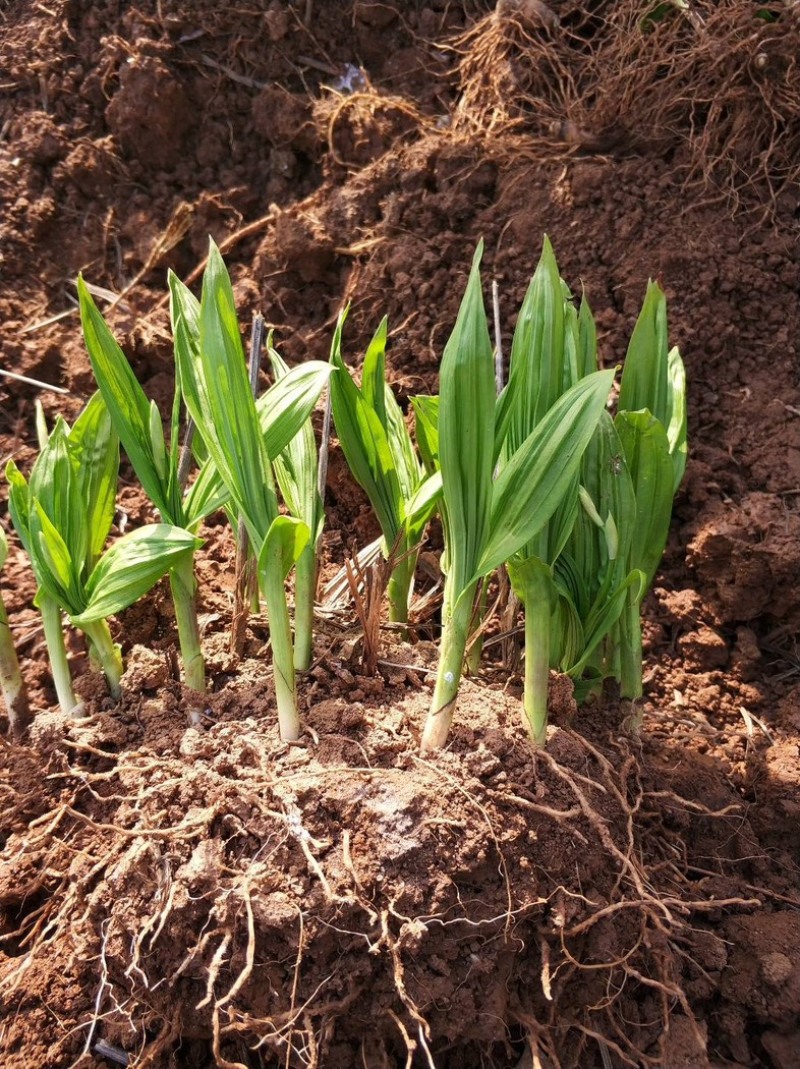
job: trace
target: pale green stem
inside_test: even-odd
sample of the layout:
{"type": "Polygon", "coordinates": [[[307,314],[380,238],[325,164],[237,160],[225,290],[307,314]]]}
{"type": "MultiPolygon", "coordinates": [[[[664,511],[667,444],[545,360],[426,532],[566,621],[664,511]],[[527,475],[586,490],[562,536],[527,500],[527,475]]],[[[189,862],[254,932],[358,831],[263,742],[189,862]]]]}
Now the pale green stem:
{"type": "MultiPolygon", "coordinates": [[[[206,690],[205,665],[202,650],[196,607],[196,597],[197,583],[194,572],[194,554],[185,554],[169,572],[170,586],[175,610],[183,668],[185,686],[198,694],[204,694],[206,690]]],[[[200,722],[203,714],[202,708],[197,708],[196,703],[189,711],[189,718],[192,723],[200,722]]]]}
{"type": "Polygon", "coordinates": [[[488,587],[484,581],[481,587],[470,636],[475,635],[467,655],[467,669],[471,675],[475,675],[479,671],[483,646],[483,633],[481,629],[486,615],[488,600],[488,587]]]}
{"type": "Polygon", "coordinates": [[[313,652],[314,608],[317,582],[317,548],[309,543],[296,562],[295,573],[295,599],[294,618],[295,626],[294,649],[294,665],[296,670],[304,671],[310,668],[313,652]]]}
{"type": "Polygon", "coordinates": [[[119,648],[113,641],[107,621],[100,620],[91,623],[83,624],[82,628],[90,641],[107,681],[111,696],[118,700],[121,696],[121,689],[120,682],[123,669],[122,659],[119,648]]]}
{"type": "Polygon", "coordinates": [[[283,579],[279,568],[267,567],[260,572],[260,583],[268,615],[272,653],[274,681],[278,715],[280,735],[284,741],[295,741],[300,737],[301,728],[297,705],[291,628],[283,579]]]}
{"type": "Polygon", "coordinates": [[[545,745],[547,728],[551,630],[551,611],[548,578],[537,570],[532,570],[526,579],[524,590],[525,636],[524,709],[528,733],[534,746],[541,747],[545,745]]]}
{"type": "Polygon", "coordinates": [[[444,747],[453,719],[472,614],[477,581],[462,592],[455,605],[451,605],[452,599],[446,585],[443,614],[443,624],[437,680],[429,713],[424,727],[421,746],[423,754],[444,747]]]}
{"type": "Polygon", "coordinates": [[[643,695],[643,664],[641,618],[641,600],[630,590],[622,617],[620,654],[620,694],[622,699],[630,701],[630,710],[626,718],[626,724],[634,733],[638,733],[642,725],[642,714],[636,703],[643,695]]]}
{"type": "Polygon", "coordinates": [[[402,558],[392,571],[388,582],[387,593],[389,605],[389,622],[404,625],[408,623],[408,611],[411,589],[415,574],[418,552],[416,551],[409,553],[409,547],[405,539],[399,545],[397,552],[402,558]]]}
{"type": "Polygon", "coordinates": [[[7,613],[1,596],[0,599],[0,685],[7,709],[9,724],[14,734],[18,736],[23,734],[30,720],[30,716],[27,695],[21,675],[18,661],[9,626],[7,613]]]}
{"type": "Polygon", "coordinates": [[[60,606],[49,596],[40,590],[38,601],[53,679],[60,708],[66,714],[71,714],[80,706],[74,693],[66,651],[60,606]]]}

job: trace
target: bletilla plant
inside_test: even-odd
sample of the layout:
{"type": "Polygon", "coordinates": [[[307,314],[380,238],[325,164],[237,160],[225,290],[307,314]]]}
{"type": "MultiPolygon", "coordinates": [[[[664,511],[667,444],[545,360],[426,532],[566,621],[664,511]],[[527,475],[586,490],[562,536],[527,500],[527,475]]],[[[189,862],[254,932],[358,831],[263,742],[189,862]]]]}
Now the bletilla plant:
{"type": "MultiPolygon", "coordinates": [[[[230,280],[217,246],[212,241],[199,304],[173,274],[170,281],[178,374],[186,405],[197,428],[214,471],[238,515],[244,522],[257,558],[258,581],[269,619],[276,700],[281,738],[295,741],[301,732],[296,693],[293,641],[284,580],[311,540],[311,529],[299,518],[280,514],[273,463],[309,416],[308,392],[297,385],[302,380],[288,372],[264,397],[275,391],[282,400],[271,428],[264,428],[248,379],[230,280]]],[[[330,373],[328,365],[308,365],[303,368],[306,379],[311,376],[316,384],[312,408],[330,373]]]]}
{"type": "MultiPolygon", "coordinates": [[[[231,504],[231,494],[214,462],[209,462],[203,436],[189,435],[202,468],[197,478],[189,485],[180,431],[183,396],[180,373],[176,374],[176,387],[171,411],[169,445],[165,439],[160,412],[152,399],[148,400],[129,363],[95,305],[83,280],[78,280],[84,336],[94,373],[115,429],[140,482],[160,517],[167,523],[194,536],[205,516],[231,504]]],[[[328,372],[325,364],[315,363],[290,372],[259,400],[258,410],[261,433],[270,456],[277,455],[301,426],[317,399],[328,372]]],[[[206,690],[205,672],[196,607],[196,581],[192,554],[180,556],[170,569],[169,575],[187,688],[199,694],[206,690]]],[[[170,283],[173,297],[171,308],[178,368],[178,337],[190,356],[189,367],[194,367],[198,357],[201,313],[199,301],[176,278],[170,283]]],[[[196,722],[202,717],[202,709],[193,706],[189,717],[196,722]]]]}
{"type": "Polygon", "coordinates": [[[96,393],[71,428],[58,417],[33,466],[28,482],[12,460],[5,469],[10,486],[9,509],[15,529],[29,556],[39,586],[36,601],[41,612],[56,690],[62,710],[72,713],[78,705],[73,690],[61,623],[61,613],[86,634],[91,652],[105,673],[112,696],[119,697],[122,662],[118,647],[113,643],[107,619],[140,599],[180,559],[192,554],[200,541],[180,528],[165,524],[150,524],[124,535],[104,551],[114,514],[119,458],[118,441],[102,398],[96,393]]]}
{"type": "Polygon", "coordinates": [[[442,645],[435,689],[422,740],[424,752],[444,745],[453,718],[478,581],[506,562],[547,524],[576,480],[582,457],[607,402],[614,371],[592,372],[565,391],[514,449],[506,449],[504,464],[495,478],[495,469],[506,442],[509,427],[525,399],[518,380],[510,380],[499,401],[495,400],[494,360],[482,296],[479,269],[482,249],[479,245],[453,333],[446,345],[441,365],[438,428],[438,446],[442,483],[441,511],[445,545],[443,567],[446,576],[442,614],[442,645]]]}
{"type": "Polygon", "coordinates": [[[364,359],[360,387],[355,383],[341,356],[341,339],[345,315],[341,315],[335,332],[331,352],[331,363],[338,372],[331,381],[333,418],[342,450],[352,473],[367,495],[378,519],[383,537],[382,551],[391,566],[388,588],[389,618],[392,623],[406,624],[416,564],[425,527],[435,507],[435,496],[439,484],[430,482],[424,466],[418,457],[401,409],[386,379],[387,320],[383,319],[370,344],[364,359]]]}

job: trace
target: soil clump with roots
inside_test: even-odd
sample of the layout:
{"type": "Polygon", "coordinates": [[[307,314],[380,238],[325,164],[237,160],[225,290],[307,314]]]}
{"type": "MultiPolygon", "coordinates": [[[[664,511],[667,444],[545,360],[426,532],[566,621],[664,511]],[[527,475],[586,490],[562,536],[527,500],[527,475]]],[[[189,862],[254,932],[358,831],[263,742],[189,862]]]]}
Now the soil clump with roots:
{"type": "MultiPolygon", "coordinates": [[[[145,387],[167,414],[173,381],[164,284],[167,268],[196,283],[211,233],[230,266],[243,325],[262,310],[288,363],[326,358],[338,311],[349,302],[344,358],[356,367],[381,316],[389,315],[388,373],[401,404],[435,387],[476,241],[485,239],[485,276],[498,282],[504,350],[546,232],[572,289],[591,300],[606,367],[620,362],[649,277],[658,278],[669,298],[670,334],[688,364],[690,458],[663,564],[645,607],[643,731],[632,736],[613,692],[578,709],[566,680],[553,676],[549,746],[534,754],[521,723],[519,665],[511,640],[488,642],[482,670],[468,679],[450,747],[423,760],[418,745],[436,662],[439,534],[430,533],[407,643],[389,629],[364,635],[347,592],[321,605],[314,663],[299,685],[306,732],[298,745],[278,743],[264,617],[250,617],[240,658],[230,654],[234,544],[224,516],[209,519],[199,562],[201,625],[211,684],[203,728],[187,727],[169,598],[161,587],[113,624],[127,664],[122,702],[112,703],[77,638],[69,656],[89,717],[65,722],[55,704],[30,573],[15,541],[1,581],[35,716],[24,741],[0,735],[0,1062],[9,1069],[300,1067],[614,1069],[797,1069],[800,1046],[800,658],[800,384],[796,359],[800,324],[800,17],[797,4],[498,1],[260,3],[225,10],[211,1],[0,3],[1,367],[69,392],[62,396],[0,376],[0,457],[28,470],[35,453],[35,401],[72,419],[94,389],[72,301],[77,272],[108,292],[104,311],[145,387]]],[[[333,439],[321,563],[325,583],[379,530],[333,439]]],[[[147,503],[124,464],[117,527],[152,521],[147,503]]]]}

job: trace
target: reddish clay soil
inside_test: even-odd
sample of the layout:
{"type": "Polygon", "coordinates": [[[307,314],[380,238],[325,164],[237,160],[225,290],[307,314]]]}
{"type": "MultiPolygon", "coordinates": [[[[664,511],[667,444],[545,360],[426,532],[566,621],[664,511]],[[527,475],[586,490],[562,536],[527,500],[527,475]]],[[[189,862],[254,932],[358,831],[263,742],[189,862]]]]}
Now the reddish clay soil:
{"type": "MultiPolygon", "coordinates": [[[[233,581],[232,538],[221,516],[203,529],[200,600],[211,687],[207,729],[187,728],[167,592],[160,589],[113,624],[128,664],[122,703],[110,702],[75,638],[70,659],[91,716],[68,724],[56,711],[30,573],[15,541],[1,582],[36,715],[26,740],[0,736],[0,1055],[3,1069],[344,1067],[794,1069],[800,1066],[800,464],[800,276],[798,24],[793,5],[693,2],[688,14],[668,5],[560,0],[255,2],[227,9],[216,3],[0,0],[0,367],[68,389],[65,397],[0,377],[0,458],[28,467],[34,455],[34,401],[71,418],[94,389],[73,306],[77,272],[120,297],[107,316],[148,392],[167,408],[173,382],[164,295],[167,267],[195,280],[211,234],[224,249],[245,327],[262,310],[288,362],[326,357],[336,313],[349,300],[346,355],[355,366],[382,314],[391,320],[390,373],[400,399],[432,388],[477,239],[486,240],[485,277],[498,280],[505,347],[546,231],[566,279],[592,301],[606,364],[620,361],[649,276],[662,283],[689,377],[690,459],[662,569],[646,605],[644,730],[630,738],[613,695],[578,710],[566,681],[553,679],[553,727],[546,752],[532,753],[519,721],[520,678],[495,658],[468,682],[449,750],[424,761],[417,750],[436,656],[435,622],[411,645],[385,634],[376,676],[363,675],[350,607],[320,625],[314,666],[299,685],[308,730],[298,746],[278,742],[262,618],[252,618],[242,659],[228,653],[233,581]]],[[[334,441],[326,503],[325,566],[329,574],[378,531],[334,441]]],[[[149,520],[147,504],[124,466],[119,502],[130,526],[149,520]]]]}

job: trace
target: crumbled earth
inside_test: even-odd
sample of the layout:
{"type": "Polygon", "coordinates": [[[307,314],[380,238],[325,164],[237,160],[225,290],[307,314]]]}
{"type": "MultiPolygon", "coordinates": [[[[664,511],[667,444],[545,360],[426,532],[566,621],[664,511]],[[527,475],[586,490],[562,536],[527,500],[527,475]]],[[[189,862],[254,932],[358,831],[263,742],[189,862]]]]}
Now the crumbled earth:
{"type": "MultiPolygon", "coordinates": [[[[589,297],[606,366],[620,362],[650,276],[667,290],[671,337],[688,365],[690,456],[663,565],[646,603],[644,728],[633,737],[613,692],[577,709],[564,680],[555,680],[548,749],[532,753],[519,717],[520,678],[492,652],[467,684],[450,748],[424,761],[417,753],[435,659],[435,618],[421,620],[410,644],[384,632],[376,676],[363,674],[355,615],[346,607],[320,621],[313,668],[299,684],[307,731],[297,746],[278,741],[263,618],[251,618],[241,659],[229,653],[234,543],[222,515],[208,521],[199,563],[201,624],[212,687],[204,727],[187,727],[168,592],[162,586],[112,624],[127,663],[122,702],[112,703],[74,635],[69,656],[90,716],[66,723],[56,708],[29,570],[15,540],[0,582],[36,717],[24,741],[0,734],[0,1063],[9,1069],[273,1067],[660,1067],[664,1069],[796,1069],[800,1064],[800,393],[797,340],[800,335],[800,97],[793,77],[800,33],[793,5],[724,0],[680,6],[526,0],[266,2],[225,9],[211,1],[0,1],[0,369],[39,380],[43,387],[0,377],[0,459],[28,467],[35,453],[35,403],[71,419],[93,391],[74,306],[74,279],[82,270],[149,394],[167,415],[173,386],[164,283],[168,267],[195,284],[212,235],[231,269],[243,328],[262,310],[288,363],[326,358],[338,312],[349,302],[343,349],[355,367],[382,315],[390,317],[389,373],[400,401],[433,389],[476,242],[485,240],[484,280],[497,280],[504,351],[546,232],[573,292],[589,297]]],[[[326,500],[323,577],[378,531],[334,439],[326,500]]],[[[150,508],[124,464],[117,526],[149,522],[150,508]]]]}

